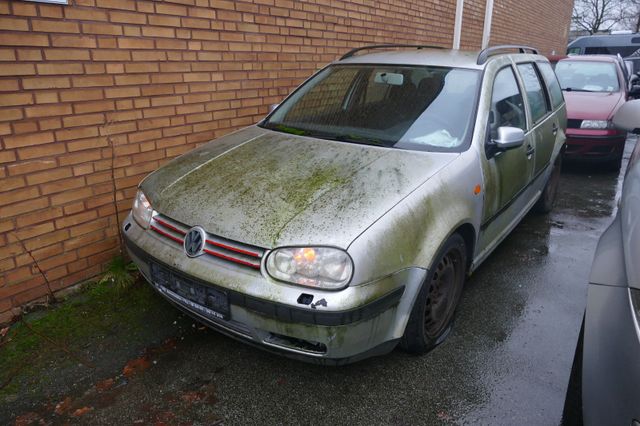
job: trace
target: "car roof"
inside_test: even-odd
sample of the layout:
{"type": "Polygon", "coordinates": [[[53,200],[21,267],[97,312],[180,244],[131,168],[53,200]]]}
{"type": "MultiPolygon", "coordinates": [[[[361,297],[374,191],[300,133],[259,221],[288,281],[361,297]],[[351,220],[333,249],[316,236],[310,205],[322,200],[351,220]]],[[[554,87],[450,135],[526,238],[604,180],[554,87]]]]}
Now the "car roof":
{"type": "MultiPolygon", "coordinates": [[[[505,55],[518,56],[522,56],[525,54],[512,52],[489,56],[486,62],[478,65],[478,57],[482,51],[475,51],[448,49],[430,48],[408,48],[406,49],[379,51],[351,56],[335,61],[334,64],[379,64],[439,66],[444,67],[475,69],[480,70],[484,69],[491,59],[505,55]]],[[[544,56],[535,55],[537,59],[547,60],[544,56]]]]}
{"type": "Polygon", "coordinates": [[[575,47],[585,47],[591,45],[600,46],[617,45],[621,42],[626,42],[631,45],[639,43],[632,39],[637,39],[640,35],[640,33],[632,33],[630,34],[601,34],[581,36],[568,44],[568,48],[575,47]]]}

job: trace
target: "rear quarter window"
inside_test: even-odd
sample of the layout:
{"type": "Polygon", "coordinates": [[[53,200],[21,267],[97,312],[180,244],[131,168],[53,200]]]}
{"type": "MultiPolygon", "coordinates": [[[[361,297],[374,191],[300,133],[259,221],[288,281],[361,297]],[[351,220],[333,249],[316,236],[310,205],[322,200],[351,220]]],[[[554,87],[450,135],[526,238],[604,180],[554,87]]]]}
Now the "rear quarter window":
{"type": "Polygon", "coordinates": [[[546,62],[539,62],[538,67],[546,83],[551,100],[552,105],[554,109],[561,105],[564,100],[561,88],[556,75],[552,68],[550,64],[546,62]]]}

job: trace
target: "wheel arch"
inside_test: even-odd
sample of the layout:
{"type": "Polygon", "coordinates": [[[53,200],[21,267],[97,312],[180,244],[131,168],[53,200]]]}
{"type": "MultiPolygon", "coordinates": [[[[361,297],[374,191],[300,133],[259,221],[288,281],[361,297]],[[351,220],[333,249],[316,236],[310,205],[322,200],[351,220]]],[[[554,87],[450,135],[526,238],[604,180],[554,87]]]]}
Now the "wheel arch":
{"type": "MultiPolygon", "coordinates": [[[[463,238],[465,245],[465,249],[467,257],[467,262],[466,269],[468,273],[473,261],[477,239],[477,235],[476,228],[468,221],[462,221],[452,228],[450,232],[443,238],[434,252],[434,256],[441,251],[446,242],[455,234],[459,235],[463,238]]],[[[427,268],[431,269],[432,265],[430,262],[427,268]]]]}
{"type": "Polygon", "coordinates": [[[458,226],[450,235],[457,233],[462,237],[465,243],[465,247],[466,251],[467,259],[466,271],[468,272],[471,265],[473,261],[475,250],[476,243],[477,239],[477,235],[476,231],[474,227],[471,223],[467,222],[458,226]]]}

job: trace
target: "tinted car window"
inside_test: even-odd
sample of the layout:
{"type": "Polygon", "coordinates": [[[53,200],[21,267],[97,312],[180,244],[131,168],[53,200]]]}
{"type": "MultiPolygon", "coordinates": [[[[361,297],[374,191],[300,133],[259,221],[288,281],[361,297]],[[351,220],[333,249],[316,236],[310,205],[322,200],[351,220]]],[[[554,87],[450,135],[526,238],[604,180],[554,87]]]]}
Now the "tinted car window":
{"type": "Polygon", "coordinates": [[[538,67],[543,77],[546,82],[549,89],[549,93],[553,107],[555,108],[562,104],[563,100],[562,90],[561,89],[557,77],[550,64],[545,62],[540,62],[542,63],[538,63],[538,67]]]}
{"type": "Polygon", "coordinates": [[[596,54],[615,55],[619,54],[624,57],[632,54],[638,47],[628,46],[596,46],[592,47],[585,47],[585,54],[590,55],[596,54]]]}
{"type": "Polygon", "coordinates": [[[528,63],[526,64],[519,64],[517,65],[526,90],[528,103],[531,111],[533,122],[536,123],[547,114],[547,104],[544,90],[537,73],[532,63],[528,63]]]}
{"type": "Polygon", "coordinates": [[[615,92],[619,91],[619,82],[615,64],[610,62],[580,61],[562,60],[557,65],[555,71],[561,86],[562,90],[566,90],[592,92],[615,92]]]}
{"type": "Polygon", "coordinates": [[[492,138],[497,137],[497,129],[504,126],[509,127],[517,127],[526,130],[526,119],[523,98],[511,67],[507,67],[498,72],[494,82],[489,123],[492,138]]]}
{"type": "Polygon", "coordinates": [[[382,65],[333,65],[321,71],[284,102],[261,126],[275,130],[326,139],[355,143],[379,145],[396,148],[422,150],[454,150],[463,145],[470,135],[480,72],[472,70],[438,67],[382,65]]]}

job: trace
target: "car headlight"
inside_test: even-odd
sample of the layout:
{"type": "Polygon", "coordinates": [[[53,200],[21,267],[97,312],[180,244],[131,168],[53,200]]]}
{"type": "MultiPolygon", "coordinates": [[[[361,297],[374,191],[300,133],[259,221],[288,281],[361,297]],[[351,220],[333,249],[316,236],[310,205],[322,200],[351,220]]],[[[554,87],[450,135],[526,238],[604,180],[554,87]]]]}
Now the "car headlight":
{"type": "Polygon", "coordinates": [[[279,248],[272,251],[267,258],[266,267],[267,272],[275,279],[305,286],[326,289],[339,289],[345,286],[350,281],[353,271],[353,264],[349,255],[343,250],[327,247],[291,247],[289,248],[279,248]]]}
{"type": "Polygon", "coordinates": [[[583,120],[581,124],[581,129],[607,129],[612,128],[612,125],[610,121],[602,120],[583,120]]]}
{"type": "Polygon", "coordinates": [[[148,229],[153,213],[153,209],[149,201],[145,195],[141,190],[138,190],[135,198],[133,203],[132,212],[133,217],[138,224],[144,229],[148,229]]]}

